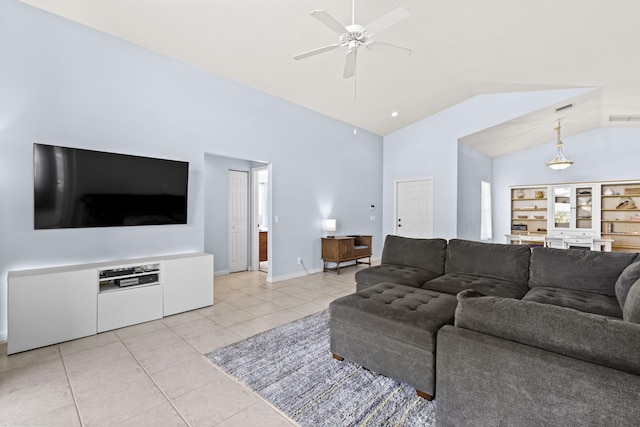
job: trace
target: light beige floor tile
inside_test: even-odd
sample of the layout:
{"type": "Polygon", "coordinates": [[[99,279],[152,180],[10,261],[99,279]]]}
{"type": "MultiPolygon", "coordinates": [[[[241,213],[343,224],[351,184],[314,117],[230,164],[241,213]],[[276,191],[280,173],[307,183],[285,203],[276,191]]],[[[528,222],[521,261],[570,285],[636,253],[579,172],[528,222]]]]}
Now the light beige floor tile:
{"type": "Polygon", "coordinates": [[[285,324],[293,321],[303,317],[303,314],[295,312],[291,309],[289,310],[285,310],[274,313],[267,315],[261,317],[269,322],[273,327],[285,324]]]}
{"type": "Polygon", "coordinates": [[[152,374],[152,378],[164,393],[171,399],[176,398],[225,376],[223,373],[214,367],[206,360],[202,356],[180,365],[152,374]]]}
{"type": "Polygon", "coordinates": [[[103,362],[97,361],[96,365],[79,370],[69,371],[69,381],[74,393],[84,393],[96,389],[104,389],[142,379],[147,376],[140,364],[130,354],[117,359],[111,359],[103,362]]]}
{"type": "Polygon", "coordinates": [[[226,302],[238,308],[243,309],[250,306],[262,303],[264,300],[253,296],[247,295],[238,298],[228,299],[227,298],[226,302]]]}
{"type": "Polygon", "coordinates": [[[201,357],[200,353],[190,345],[182,341],[144,353],[138,355],[137,359],[147,372],[152,373],[167,369],[201,357]]]}
{"type": "Polygon", "coordinates": [[[67,379],[58,379],[19,389],[7,394],[3,394],[0,399],[0,425],[12,425],[11,420],[19,420],[37,417],[60,408],[74,404],[70,388],[67,379]]]}
{"type": "Polygon", "coordinates": [[[199,319],[191,322],[190,322],[177,325],[172,328],[174,332],[178,335],[183,338],[190,338],[195,336],[213,332],[224,328],[218,323],[207,317],[203,317],[199,319]]]}
{"type": "Polygon", "coordinates": [[[124,342],[131,351],[135,354],[140,354],[181,341],[181,338],[169,329],[165,329],[153,332],[142,335],[140,335],[125,339],[124,342]]]}
{"type": "Polygon", "coordinates": [[[282,308],[286,309],[294,306],[303,304],[307,302],[309,302],[305,300],[294,296],[286,296],[286,297],[275,299],[272,302],[282,308]]]}
{"type": "Polygon", "coordinates": [[[281,307],[276,305],[271,302],[262,302],[262,303],[245,308],[244,310],[248,312],[257,316],[260,316],[272,313],[281,310],[281,307]]]}
{"type": "Polygon", "coordinates": [[[67,378],[65,369],[61,358],[55,359],[7,371],[0,374],[0,399],[4,396],[22,389],[35,386],[39,384],[58,380],[64,382],[67,378]]]}
{"type": "Polygon", "coordinates": [[[228,377],[225,377],[194,390],[175,399],[174,403],[177,409],[192,427],[211,426],[221,422],[250,406],[260,401],[254,394],[228,377]]]}
{"type": "Polygon", "coordinates": [[[269,289],[262,287],[261,286],[260,290],[256,291],[251,294],[253,296],[261,299],[265,301],[272,301],[279,298],[283,297],[287,295],[277,290],[269,289]]]}
{"type": "Polygon", "coordinates": [[[166,329],[169,328],[160,320],[156,320],[147,322],[119,329],[114,331],[121,339],[124,339],[136,336],[143,335],[148,333],[166,329]]]}
{"type": "Polygon", "coordinates": [[[85,393],[77,393],[76,397],[79,413],[84,425],[88,426],[116,424],[130,418],[148,411],[167,401],[161,392],[149,378],[145,378],[106,389],[95,389],[85,393]]]}
{"type": "Polygon", "coordinates": [[[71,354],[92,348],[121,341],[114,332],[110,331],[95,335],[59,344],[60,351],[63,356],[67,356],[71,354]]]}
{"type": "Polygon", "coordinates": [[[216,302],[221,301],[227,301],[235,299],[240,298],[247,295],[246,293],[235,290],[222,290],[218,291],[214,291],[214,298],[216,302]]]}
{"type": "Polygon", "coordinates": [[[317,302],[311,302],[293,307],[289,310],[300,314],[304,316],[313,314],[323,310],[327,308],[325,304],[317,302]]]}
{"type": "Polygon", "coordinates": [[[257,334],[273,328],[273,324],[266,320],[262,318],[257,318],[248,321],[231,326],[229,329],[234,332],[246,338],[257,334]]]}
{"type": "Polygon", "coordinates": [[[200,313],[206,316],[210,316],[217,313],[221,313],[229,311],[237,310],[237,307],[231,305],[225,302],[221,301],[214,304],[214,305],[197,310],[200,313]]]}
{"type": "Polygon", "coordinates": [[[200,313],[196,310],[191,311],[170,316],[161,319],[162,323],[170,327],[190,322],[201,319],[206,316],[204,314],[200,313]]]}
{"type": "Polygon", "coordinates": [[[218,348],[223,347],[243,339],[243,337],[228,329],[223,330],[201,335],[187,339],[186,341],[202,354],[206,354],[218,348]]]}
{"type": "Polygon", "coordinates": [[[188,425],[186,423],[171,405],[167,402],[160,405],[148,411],[128,419],[116,425],[120,427],[183,427],[188,425]]]}
{"type": "Polygon", "coordinates": [[[220,313],[216,313],[209,317],[223,326],[227,327],[253,319],[258,317],[241,309],[235,309],[237,310],[220,313]]]}
{"type": "Polygon", "coordinates": [[[58,345],[54,345],[7,356],[5,353],[0,358],[0,372],[5,372],[12,369],[20,368],[34,364],[54,359],[61,357],[58,345]]]}
{"type": "Polygon", "coordinates": [[[220,423],[215,427],[263,427],[267,426],[272,427],[289,427],[298,425],[281,414],[276,410],[272,408],[264,402],[259,402],[241,411],[220,423]]]}
{"type": "Polygon", "coordinates": [[[109,362],[109,361],[131,356],[131,353],[121,341],[108,344],[89,348],[73,353],[63,357],[66,369],[70,373],[80,372],[109,362]]]}
{"type": "Polygon", "coordinates": [[[73,404],[65,406],[48,411],[36,414],[30,414],[23,418],[14,419],[2,425],[28,427],[58,426],[71,427],[80,427],[81,425],[76,406],[73,404]]]}

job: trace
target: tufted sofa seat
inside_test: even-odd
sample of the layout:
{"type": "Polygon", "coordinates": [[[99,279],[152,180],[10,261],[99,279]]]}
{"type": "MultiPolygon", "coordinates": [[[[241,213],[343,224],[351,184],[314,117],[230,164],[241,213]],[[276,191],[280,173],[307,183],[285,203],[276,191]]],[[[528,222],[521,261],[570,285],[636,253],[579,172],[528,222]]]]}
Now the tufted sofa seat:
{"type": "Polygon", "coordinates": [[[455,296],[395,283],[381,283],[364,290],[341,298],[330,304],[330,350],[340,359],[344,358],[383,375],[401,380],[413,386],[423,396],[429,398],[435,393],[435,360],[436,346],[435,339],[437,331],[446,324],[452,324],[457,301],[455,296]]]}

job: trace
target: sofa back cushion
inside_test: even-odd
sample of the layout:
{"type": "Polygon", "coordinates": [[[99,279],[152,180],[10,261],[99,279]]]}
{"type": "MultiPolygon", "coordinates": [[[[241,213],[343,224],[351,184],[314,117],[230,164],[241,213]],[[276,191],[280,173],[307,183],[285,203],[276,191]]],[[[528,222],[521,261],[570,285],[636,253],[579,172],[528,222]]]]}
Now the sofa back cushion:
{"type": "Polygon", "coordinates": [[[633,261],[636,254],[632,253],[588,251],[570,249],[534,248],[531,259],[529,287],[555,287],[596,293],[609,296],[616,296],[615,285],[617,280],[627,266],[633,261]]]}
{"type": "Polygon", "coordinates": [[[640,324],[640,280],[637,280],[631,287],[628,293],[623,310],[623,318],[625,321],[640,324]]]}
{"type": "Polygon", "coordinates": [[[626,267],[618,278],[615,285],[615,292],[621,308],[624,308],[627,295],[629,291],[632,286],[640,277],[640,262],[633,262],[626,267]]]}
{"type": "Polygon", "coordinates": [[[447,243],[446,239],[423,239],[409,238],[392,235],[387,235],[384,244],[381,263],[412,267],[429,270],[441,275],[444,271],[447,243]]]}
{"type": "Polygon", "coordinates": [[[527,283],[529,276],[529,265],[531,253],[529,246],[488,243],[457,239],[453,239],[448,242],[445,273],[455,273],[497,279],[515,283],[527,283]]]}

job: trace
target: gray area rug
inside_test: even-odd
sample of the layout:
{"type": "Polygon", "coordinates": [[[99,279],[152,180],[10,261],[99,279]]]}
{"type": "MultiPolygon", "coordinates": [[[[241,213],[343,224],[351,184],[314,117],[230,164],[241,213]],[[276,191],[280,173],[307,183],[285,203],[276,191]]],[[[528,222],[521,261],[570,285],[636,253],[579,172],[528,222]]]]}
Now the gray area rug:
{"type": "Polygon", "coordinates": [[[323,311],[216,350],[206,355],[213,363],[260,395],[266,400],[303,426],[435,426],[435,404],[418,397],[414,389],[403,383],[371,372],[347,361],[340,362],[332,358],[329,349],[329,335],[328,312],[323,311]]]}

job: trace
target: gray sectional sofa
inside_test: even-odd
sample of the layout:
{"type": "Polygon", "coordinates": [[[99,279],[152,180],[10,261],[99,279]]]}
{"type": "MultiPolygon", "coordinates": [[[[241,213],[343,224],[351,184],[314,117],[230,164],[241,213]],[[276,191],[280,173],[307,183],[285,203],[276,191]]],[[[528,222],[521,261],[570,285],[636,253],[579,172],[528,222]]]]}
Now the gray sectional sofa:
{"type": "Polygon", "coordinates": [[[640,425],[640,255],[632,253],[611,253],[543,248],[475,242],[456,239],[408,239],[396,236],[386,236],[381,265],[362,270],[356,274],[357,292],[334,301],[330,306],[331,350],[337,358],[345,358],[380,373],[407,382],[428,399],[437,392],[437,426],[631,425],[640,425]]]}

